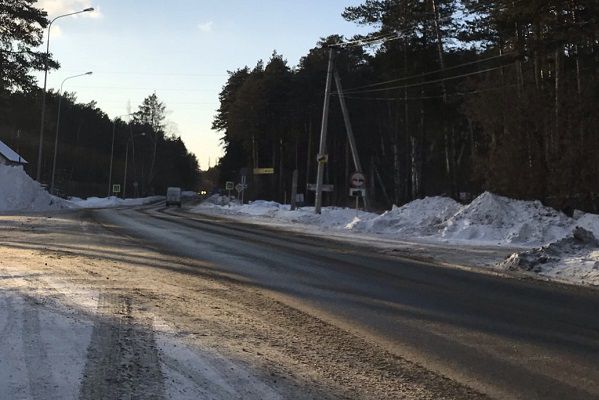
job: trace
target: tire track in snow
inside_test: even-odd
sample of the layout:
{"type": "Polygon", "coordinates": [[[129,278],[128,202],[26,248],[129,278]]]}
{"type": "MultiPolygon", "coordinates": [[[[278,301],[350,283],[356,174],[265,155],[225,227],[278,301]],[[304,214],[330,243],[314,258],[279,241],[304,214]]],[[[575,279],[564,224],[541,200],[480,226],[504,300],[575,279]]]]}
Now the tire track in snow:
{"type": "Polygon", "coordinates": [[[41,337],[41,326],[39,312],[39,304],[34,298],[26,297],[23,306],[22,330],[23,336],[23,352],[29,381],[30,393],[33,400],[59,400],[60,396],[57,392],[58,385],[54,380],[52,373],[52,367],[49,361],[47,351],[41,337]]]}
{"type": "Polygon", "coordinates": [[[80,395],[80,400],[105,399],[126,399],[165,400],[164,380],[161,370],[155,338],[151,323],[134,315],[131,298],[115,293],[105,292],[100,294],[98,309],[99,314],[94,326],[81,386],[80,395]]]}

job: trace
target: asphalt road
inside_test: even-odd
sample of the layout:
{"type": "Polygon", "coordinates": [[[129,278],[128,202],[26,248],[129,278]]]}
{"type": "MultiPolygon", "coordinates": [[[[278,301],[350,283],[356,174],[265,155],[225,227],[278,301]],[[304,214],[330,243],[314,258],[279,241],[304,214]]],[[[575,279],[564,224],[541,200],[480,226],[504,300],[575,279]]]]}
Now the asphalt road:
{"type": "Polygon", "coordinates": [[[505,278],[444,267],[390,256],[375,249],[256,226],[155,206],[143,209],[99,210],[94,212],[97,220],[171,253],[204,261],[210,272],[251,285],[292,306],[369,340],[394,353],[497,399],[599,399],[599,291],[537,281],[505,278]]]}

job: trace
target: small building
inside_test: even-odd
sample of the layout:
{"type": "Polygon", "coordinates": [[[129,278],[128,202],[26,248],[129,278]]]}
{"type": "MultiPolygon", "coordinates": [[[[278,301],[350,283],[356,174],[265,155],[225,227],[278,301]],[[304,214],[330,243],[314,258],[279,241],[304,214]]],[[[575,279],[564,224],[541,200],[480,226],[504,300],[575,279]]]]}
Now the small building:
{"type": "Polygon", "coordinates": [[[0,165],[18,166],[22,167],[28,163],[27,161],[9,147],[4,143],[0,140],[0,165]]]}

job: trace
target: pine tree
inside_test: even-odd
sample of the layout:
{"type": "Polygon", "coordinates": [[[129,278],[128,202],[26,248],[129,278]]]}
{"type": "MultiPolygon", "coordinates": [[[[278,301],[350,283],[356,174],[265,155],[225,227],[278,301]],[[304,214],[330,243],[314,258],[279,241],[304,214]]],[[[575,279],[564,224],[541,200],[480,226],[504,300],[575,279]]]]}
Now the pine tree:
{"type": "MultiPolygon", "coordinates": [[[[34,50],[41,45],[43,40],[43,30],[47,27],[48,21],[46,17],[46,12],[35,7],[36,0],[0,0],[0,91],[12,91],[21,89],[32,90],[35,86],[35,80],[30,71],[44,69],[45,52],[34,50]]],[[[49,59],[49,68],[57,68],[59,64],[49,59]]]]}

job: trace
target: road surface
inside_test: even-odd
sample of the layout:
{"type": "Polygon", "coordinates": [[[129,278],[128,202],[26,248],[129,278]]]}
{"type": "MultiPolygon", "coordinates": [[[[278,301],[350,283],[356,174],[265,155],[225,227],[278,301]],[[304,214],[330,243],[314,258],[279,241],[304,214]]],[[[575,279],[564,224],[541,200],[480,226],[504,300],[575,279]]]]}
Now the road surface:
{"type": "MultiPolygon", "coordinates": [[[[230,390],[244,398],[394,398],[599,399],[599,296],[596,290],[529,280],[513,279],[437,266],[395,257],[376,249],[255,226],[156,205],[137,209],[93,210],[64,218],[66,226],[54,246],[45,246],[43,251],[69,252],[98,261],[76,260],[88,266],[77,270],[77,284],[90,288],[112,284],[99,292],[97,307],[113,317],[93,324],[86,356],[84,378],[78,393],[79,398],[94,398],[94,391],[102,391],[107,365],[134,357],[120,353],[101,354],[100,348],[139,346],[132,354],[144,353],[131,380],[115,384],[121,394],[131,392],[132,381],[156,382],[151,393],[172,393],[164,379],[169,365],[165,360],[162,334],[141,327],[159,320],[175,333],[206,348],[219,350],[219,357],[236,360],[235,366],[254,373],[253,377],[230,390]],[[85,246],[67,245],[74,218],[83,229],[85,246]],[[129,342],[122,343],[120,330],[136,331],[129,342]],[[155,321],[123,326],[122,315],[137,321],[155,321]],[[260,390],[243,393],[243,385],[264,385],[260,390]]],[[[75,274],[74,267],[58,263],[40,268],[40,273],[75,274]]],[[[32,244],[27,246],[6,240],[4,244],[15,249],[40,249],[32,244]]],[[[198,371],[195,381],[203,379],[203,389],[209,394],[211,382],[198,371]]],[[[76,284],[73,276],[66,286],[76,284]]],[[[122,371],[111,377],[118,380],[122,371]]]]}

